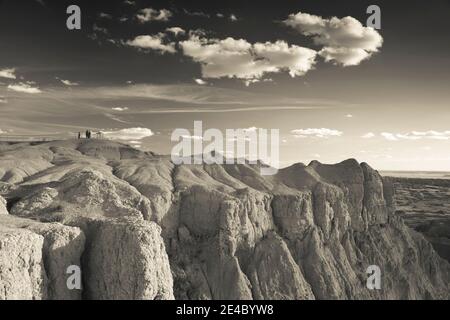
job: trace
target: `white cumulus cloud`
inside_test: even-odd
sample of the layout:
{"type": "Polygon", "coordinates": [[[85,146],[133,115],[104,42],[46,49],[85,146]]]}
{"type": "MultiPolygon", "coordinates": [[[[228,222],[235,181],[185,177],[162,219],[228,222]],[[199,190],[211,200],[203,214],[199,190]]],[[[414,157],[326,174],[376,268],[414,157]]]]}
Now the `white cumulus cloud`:
{"type": "Polygon", "coordinates": [[[312,137],[321,138],[338,137],[343,135],[343,132],[342,132],[338,130],[325,128],[310,128],[306,129],[296,129],[291,131],[291,134],[298,138],[303,138],[312,137]]]}
{"type": "Polygon", "coordinates": [[[394,141],[400,140],[395,136],[397,135],[387,132],[382,132],[381,135],[383,137],[387,140],[394,141]]]}
{"type": "Polygon", "coordinates": [[[6,69],[1,69],[0,72],[0,77],[10,79],[16,79],[15,70],[14,68],[10,68],[6,69]]]}
{"type": "Polygon", "coordinates": [[[342,48],[326,47],[319,51],[319,55],[323,57],[326,62],[337,62],[345,66],[352,66],[360,64],[364,60],[370,58],[371,54],[363,49],[355,48],[342,48]]]}
{"type": "Polygon", "coordinates": [[[18,83],[16,84],[12,84],[7,87],[10,90],[18,92],[33,94],[41,93],[42,91],[37,87],[33,87],[26,83],[18,83]]]}
{"type": "Polygon", "coordinates": [[[136,37],[132,40],[125,41],[125,44],[129,46],[141,49],[153,50],[157,51],[161,53],[175,53],[176,51],[174,43],[164,43],[164,35],[160,33],[156,35],[141,35],[136,37]]]}
{"type": "Polygon", "coordinates": [[[114,131],[108,131],[104,132],[105,136],[111,139],[126,140],[134,140],[134,141],[143,139],[144,138],[153,136],[154,134],[151,129],[145,128],[138,127],[134,128],[127,128],[114,131]]]}
{"type": "Polygon", "coordinates": [[[145,8],[140,10],[136,17],[137,18],[139,22],[144,23],[152,21],[167,21],[173,16],[172,12],[166,9],[157,10],[152,8],[145,8]]]}
{"type": "Polygon", "coordinates": [[[371,27],[365,27],[359,21],[354,18],[349,16],[342,18],[333,17],[328,19],[306,13],[299,12],[296,14],[290,14],[287,19],[283,21],[284,24],[296,30],[300,33],[306,36],[311,36],[317,45],[322,45],[323,49],[319,51],[319,55],[323,57],[327,62],[329,61],[346,66],[359,65],[363,60],[367,59],[381,47],[383,42],[383,38],[376,30],[371,27]]]}
{"type": "Polygon", "coordinates": [[[179,43],[185,55],[190,57],[195,61],[201,64],[202,70],[202,76],[205,78],[236,78],[244,80],[260,79],[267,73],[275,73],[286,71],[293,77],[303,75],[312,68],[315,62],[316,51],[306,48],[288,44],[284,41],[269,42],[252,44],[243,39],[236,39],[229,37],[223,40],[202,38],[194,35],[189,39],[179,43]]]}
{"type": "Polygon", "coordinates": [[[185,30],[180,27],[169,27],[171,28],[167,28],[166,31],[167,32],[173,33],[176,36],[180,35],[184,35],[186,32],[185,30]]]}
{"type": "Polygon", "coordinates": [[[376,136],[373,132],[369,132],[361,136],[362,138],[366,139],[370,139],[375,137],[376,136]]]}

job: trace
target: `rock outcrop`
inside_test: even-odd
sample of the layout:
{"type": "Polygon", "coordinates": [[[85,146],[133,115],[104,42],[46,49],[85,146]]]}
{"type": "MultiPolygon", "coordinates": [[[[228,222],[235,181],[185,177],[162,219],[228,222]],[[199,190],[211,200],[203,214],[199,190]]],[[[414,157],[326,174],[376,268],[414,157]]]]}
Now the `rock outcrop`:
{"type": "Polygon", "coordinates": [[[43,237],[28,230],[20,229],[13,229],[0,225],[0,300],[11,299],[43,299],[47,298],[47,292],[46,288],[47,282],[42,255],[42,251],[44,239],[43,237]]]}
{"type": "MultiPolygon", "coordinates": [[[[65,299],[69,300],[81,298],[81,290],[69,290],[67,286],[67,271],[68,267],[73,265],[80,266],[80,259],[84,249],[84,235],[80,229],[67,226],[57,223],[42,223],[31,220],[19,218],[11,216],[2,216],[0,219],[0,226],[3,226],[12,235],[17,238],[16,244],[9,242],[5,242],[4,246],[0,252],[9,247],[24,249],[19,255],[15,254],[12,258],[22,259],[25,261],[30,261],[29,265],[24,266],[24,272],[28,271],[28,278],[32,288],[40,288],[33,291],[39,291],[39,295],[34,293],[28,289],[11,298],[24,299],[32,297],[34,299],[65,299]],[[39,273],[33,270],[39,268],[39,273]]],[[[0,268],[7,268],[6,259],[0,262],[0,268]]],[[[0,284],[4,281],[0,275],[0,284]]],[[[5,234],[5,238],[10,239],[5,234]]]]}
{"type": "Polygon", "coordinates": [[[84,298],[97,300],[124,299],[152,299],[173,299],[173,282],[168,259],[163,241],[160,235],[160,227],[152,222],[130,218],[124,219],[83,219],[71,222],[84,230],[87,239],[87,243],[83,257],[82,268],[84,275],[84,298]]]}
{"type": "MultiPolygon", "coordinates": [[[[92,299],[419,299],[450,299],[450,267],[447,261],[441,259],[422,236],[404,225],[394,214],[392,187],[383,181],[378,173],[367,165],[350,160],[334,165],[313,162],[307,166],[299,164],[283,169],[273,176],[261,176],[256,165],[174,165],[168,157],[141,152],[119,143],[83,140],[43,143],[26,152],[16,148],[4,151],[2,157],[8,159],[17,153],[36,152],[51,159],[51,166],[42,166],[40,171],[22,169],[16,177],[0,178],[9,187],[1,189],[12,215],[38,220],[40,225],[55,222],[69,226],[73,236],[62,237],[71,243],[82,237],[74,237],[77,231],[83,236],[81,263],[84,287],[81,298],[92,299]],[[381,290],[367,289],[367,267],[377,265],[381,271],[381,290]]],[[[42,269],[33,271],[33,275],[45,270],[39,287],[37,281],[27,297],[45,298],[56,285],[50,285],[53,272],[42,263],[42,269]]],[[[28,226],[22,236],[35,236],[41,255],[48,258],[48,234],[28,226]]],[[[12,247],[5,254],[9,256],[18,249],[12,247]]],[[[40,259],[33,250],[38,266],[40,259]]]]}

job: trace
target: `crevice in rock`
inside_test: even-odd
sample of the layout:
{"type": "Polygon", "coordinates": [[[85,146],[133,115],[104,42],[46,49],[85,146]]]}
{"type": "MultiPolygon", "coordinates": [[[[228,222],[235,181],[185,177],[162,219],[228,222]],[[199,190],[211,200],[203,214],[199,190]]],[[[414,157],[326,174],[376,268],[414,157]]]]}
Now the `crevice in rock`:
{"type": "Polygon", "coordinates": [[[10,198],[6,198],[6,208],[8,213],[11,213],[13,206],[20,201],[21,201],[21,198],[19,197],[14,197],[10,198]]]}

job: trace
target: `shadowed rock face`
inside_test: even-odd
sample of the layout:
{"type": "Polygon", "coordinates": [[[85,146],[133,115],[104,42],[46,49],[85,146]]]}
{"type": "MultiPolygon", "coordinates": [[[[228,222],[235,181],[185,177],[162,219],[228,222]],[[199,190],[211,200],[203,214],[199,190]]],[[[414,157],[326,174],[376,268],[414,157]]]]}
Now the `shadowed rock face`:
{"type": "MultiPolygon", "coordinates": [[[[406,227],[393,214],[392,186],[383,182],[379,174],[367,165],[348,160],[336,165],[325,165],[315,162],[307,166],[299,164],[280,170],[275,176],[260,176],[258,167],[247,165],[173,165],[168,157],[140,152],[121,144],[105,141],[63,141],[31,146],[26,145],[3,147],[0,156],[0,168],[5,160],[8,176],[1,178],[0,191],[9,204],[11,220],[21,216],[40,221],[41,226],[52,220],[68,226],[73,235],[64,237],[70,252],[80,252],[84,287],[81,297],[91,299],[263,299],[449,299],[450,267],[421,235],[406,227]],[[34,154],[43,159],[39,170],[23,168],[15,172],[10,160],[15,154],[34,154]],[[369,265],[378,265],[383,273],[381,290],[366,289],[366,270],[369,265]]],[[[57,285],[47,284],[53,271],[44,264],[29,277],[32,284],[26,297],[65,298],[63,291],[55,294],[57,285]],[[35,276],[44,269],[43,276],[35,276]]],[[[35,251],[46,254],[46,234],[27,227],[26,231],[37,237],[35,251]]],[[[59,267],[65,260],[47,254],[59,267]]],[[[13,247],[0,253],[7,257],[17,250],[13,247]]],[[[32,253],[38,264],[43,258],[32,253]]],[[[7,282],[0,271],[0,284],[7,282]]]]}

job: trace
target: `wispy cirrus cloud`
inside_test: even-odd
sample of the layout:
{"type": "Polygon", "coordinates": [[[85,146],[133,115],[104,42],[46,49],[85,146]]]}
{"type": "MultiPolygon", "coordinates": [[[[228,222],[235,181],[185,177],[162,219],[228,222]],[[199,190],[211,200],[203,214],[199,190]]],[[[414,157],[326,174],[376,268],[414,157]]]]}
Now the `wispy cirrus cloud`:
{"type": "Polygon", "coordinates": [[[128,107],[113,107],[112,110],[117,111],[125,111],[129,109],[128,107]]]}
{"type": "Polygon", "coordinates": [[[52,96],[57,96],[62,99],[113,99],[114,103],[110,107],[116,107],[119,102],[131,107],[129,101],[146,99],[150,105],[152,102],[153,110],[147,108],[145,112],[162,112],[161,108],[155,108],[160,104],[158,100],[170,101],[177,105],[176,110],[170,110],[170,108],[165,108],[166,112],[185,112],[187,109],[190,112],[202,112],[207,111],[228,112],[256,110],[302,110],[332,108],[344,106],[343,103],[335,100],[319,99],[303,99],[275,96],[268,94],[253,93],[245,90],[240,90],[210,86],[188,85],[184,84],[168,85],[132,84],[121,86],[109,86],[92,88],[86,87],[75,87],[69,92],[63,90],[56,92],[52,92],[52,96]],[[191,105],[194,109],[187,107],[191,105]]]}
{"type": "Polygon", "coordinates": [[[340,137],[344,133],[338,130],[325,128],[308,128],[306,129],[299,129],[291,130],[291,134],[295,136],[297,138],[306,138],[310,137],[321,138],[340,137]]]}
{"type": "Polygon", "coordinates": [[[399,133],[381,132],[381,136],[387,140],[391,141],[410,140],[421,140],[425,139],[440,140],[450,140],[450,130],[446,131],[440,131],[431,130],[427,131],[413,131],[406,133],[399,133]]]}
{"type": "Polygon", "coordinates": [[[200,17],[206,18],[210,18],[210,15],[204,12],[200,11],[190,11],[186,9],[183,9],[183,13],[189,16],[200,17]]]}
{"type": "Polygon", "coordinates": [[[136,128],[126,128],[118,130],[112,131],[107,131],[103,132],[105,136],[111,139],[124,140],[141,140],[147,137],[150,137],[154,135],[153,131],[151,129],[139,127],[134,127],[136,128]]]}
{"type": "Polygon", "coordinates": [[[60,79],[61,83],[62,83],[67,86],[78,86],[79,84],[80,83],[74,82],[73,82],[69,80],[60,79]]]}

